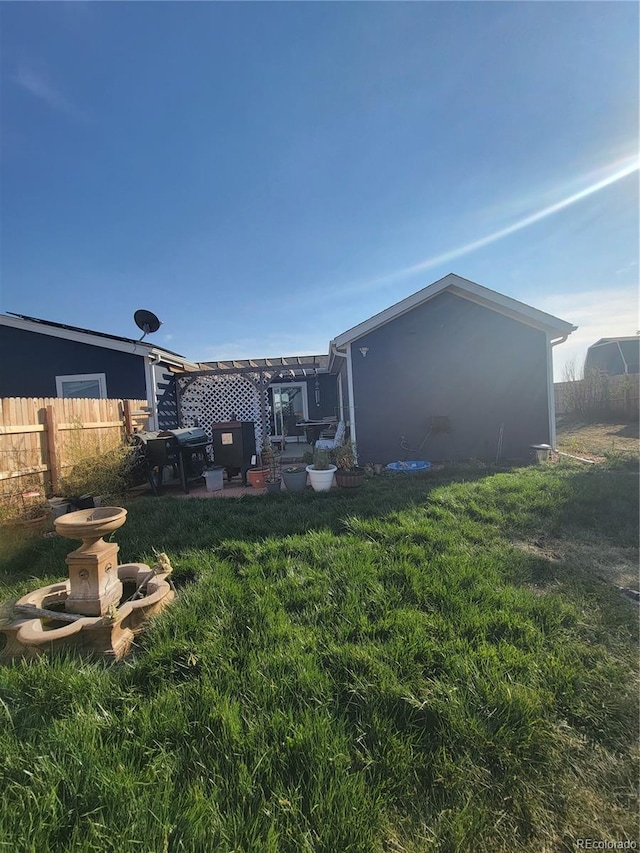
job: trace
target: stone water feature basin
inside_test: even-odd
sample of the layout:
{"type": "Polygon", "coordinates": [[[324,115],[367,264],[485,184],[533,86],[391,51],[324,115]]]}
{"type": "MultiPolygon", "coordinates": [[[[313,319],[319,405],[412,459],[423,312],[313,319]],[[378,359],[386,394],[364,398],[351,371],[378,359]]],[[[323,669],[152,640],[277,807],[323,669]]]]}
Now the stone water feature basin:
{"type": "Polygon", "coordinates": [[[19,599],[15,607],[32,607],[48,611],[47,615],[20,615],[7,626],[0,626],[0,659],[31,657],[56,648],[74,648],[84,652],[120,659],[127,654],[144,621],[165,607],[176,596],[169,580],[171,569],[169,563],[152,568],[142,563],[117,564],[118,547],[116,543],[104,542],[102,537],[116,531],[125,523],[127,511],[117,506],[82,510],[59,517],[54,523],[58,533],[66,538],[83,540],[81,546],[66,557],[70,579],[35,590],[19,599]]]}
{"type": "Polygon", "coordinates": [[[120,528],[126,522],[127,510],[119,507],[101,507],[88,509],[65,514],[55,519],[54,523],[57,533],[65,538],[92,541],[96,541],[120,528]]]}

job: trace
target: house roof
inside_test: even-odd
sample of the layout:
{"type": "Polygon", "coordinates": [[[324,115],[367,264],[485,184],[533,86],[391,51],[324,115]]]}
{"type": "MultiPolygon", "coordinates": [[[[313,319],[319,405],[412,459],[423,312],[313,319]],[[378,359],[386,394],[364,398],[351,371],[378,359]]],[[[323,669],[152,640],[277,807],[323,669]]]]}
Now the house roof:
{"type": "Polygon", "coordinates": [[[640,336],[636,335],[632,336],[628,336],[616,337],[604,338],[600,339],[589,347],[589,349],[600,346],[606,344],[616,343],[631,342],[638,344],[640,343],[640,336]]]}
{"type": "Polygon", "coordinates": [[[423,304],[441,293],[447,291],[521,322],[539,329],[555,337],[566,336],[578,328],[572,324],[454,274],[448,275],[337,336],[332,342],[332,348],[340,348],[350,343],[423,304]]]}
{"type": "Polygon", "coordinates": [[[42,319],[8,312],[7,316],[0,314],[0,325],[74,341],[100,347],[122,351],[138,355],[151,354],[157,354],[171,362],[193,367],[198,366],[185,359],[182,355],[147,342],[138,340],[42,319]]]}

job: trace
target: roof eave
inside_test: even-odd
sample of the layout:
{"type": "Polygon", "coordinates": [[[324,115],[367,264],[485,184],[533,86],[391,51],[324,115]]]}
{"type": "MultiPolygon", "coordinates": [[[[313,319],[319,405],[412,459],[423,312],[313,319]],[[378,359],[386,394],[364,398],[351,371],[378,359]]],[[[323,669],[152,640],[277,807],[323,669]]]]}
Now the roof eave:
{"type": "Polygon", "coordinates": [[[92,346],[119,351],[142,357],[148,355],[158,355],[164,361],[172,363],[196,366],[195,364],[184,358],[180,354],[165,350],[146,342],[112,336],[107,337],[100,334],[95,334],[88,330],[84,331],[65,327],[61,324],[55,325],[50,325],[45,321],[35,321],[17,317],[0,314],[0,325],[44,335],[74,341],[92,346]],[[143,351],[135,351],[141,347],[143,351]]]}
{"type": "Polygon", "coordinates": [[[577,327],[565,321],[451,273],[419,291],[337,336],[332,343],[338,348],[353,342],[432,299],[446,290],[471,301],[540,330],[551,336],[570,335],[577,327]]]}

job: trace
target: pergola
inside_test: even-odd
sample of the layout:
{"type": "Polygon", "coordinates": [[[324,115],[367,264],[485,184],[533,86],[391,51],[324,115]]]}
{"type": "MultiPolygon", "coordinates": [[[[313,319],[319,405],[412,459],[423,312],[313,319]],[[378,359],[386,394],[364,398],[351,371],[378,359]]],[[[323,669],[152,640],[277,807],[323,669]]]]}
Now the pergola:
{"type": "Polygon", "coordinates": [[[240,377],[249,382],[258,393],[259,401],[260,431],[263,437],[269,433],[268,386],[277,379],[284,379],[317,377],[318,373],[327,371],[328,363],[328,356],[322,355],[308,356],[278,357],[272,358],[209,362],[205,362],[206,369],[175,374],[177,405],[179,425],[183,427],[182,401],[186,392],[196,380],[218,377],[240,377]]]}

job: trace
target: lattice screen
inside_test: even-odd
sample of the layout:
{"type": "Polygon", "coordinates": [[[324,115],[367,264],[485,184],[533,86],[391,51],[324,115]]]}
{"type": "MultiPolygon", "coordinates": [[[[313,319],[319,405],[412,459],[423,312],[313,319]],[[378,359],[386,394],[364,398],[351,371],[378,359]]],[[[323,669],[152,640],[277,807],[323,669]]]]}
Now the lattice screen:
{"type": "MultiPolygon", "coordinates": [[[[267,400],[267,423],[263,426],[260,413],[260,374],[251,375],[251,379],[239,374],[225,375],[202,376],[195,379],[185,388],[188,377],[178,378],[181,388],[181,406],[182,422],[185,427],[200,426],[212,440],[212,423],[228,421],[234,416],[238,421],[255,421],[256,448],[262,448],[263,434],[269,434],[269,406],[267,400]]],[[[262,377],[262,387],[266,388],[270,381],[268,377],[262,377]]]]}

